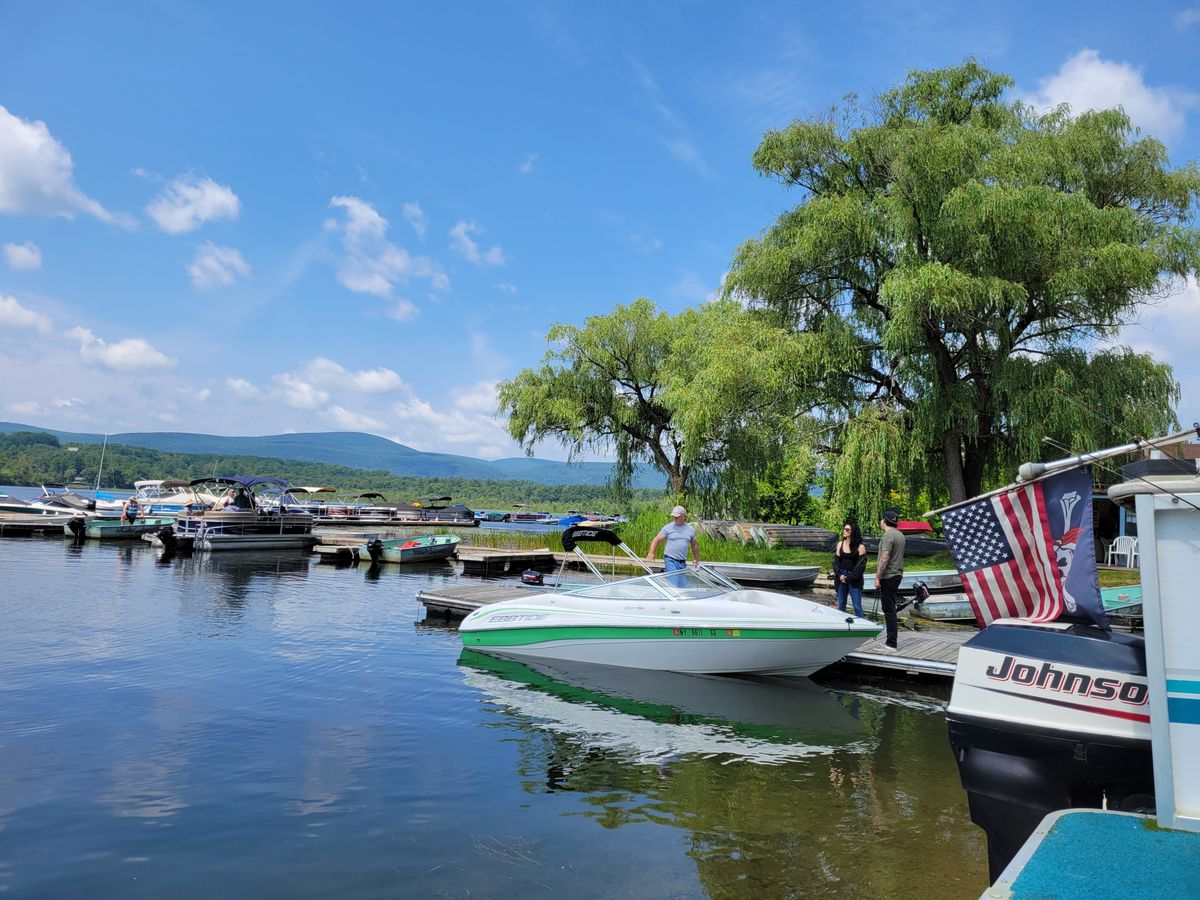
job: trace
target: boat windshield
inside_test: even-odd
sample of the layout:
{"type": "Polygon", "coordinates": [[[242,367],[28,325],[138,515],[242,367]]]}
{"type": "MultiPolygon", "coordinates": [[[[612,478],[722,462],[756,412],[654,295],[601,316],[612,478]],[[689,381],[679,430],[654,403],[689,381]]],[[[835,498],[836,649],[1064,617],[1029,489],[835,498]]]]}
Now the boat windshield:
{"type": "Polygon", "coordinates": [[[740,589],[737,585],[715,572],[702,567],[661,573],[617,581],[572,591],[572,595],[600,599],[657,601],[667,600],[676,601],[702,599],[726,594],[740,589]]]}

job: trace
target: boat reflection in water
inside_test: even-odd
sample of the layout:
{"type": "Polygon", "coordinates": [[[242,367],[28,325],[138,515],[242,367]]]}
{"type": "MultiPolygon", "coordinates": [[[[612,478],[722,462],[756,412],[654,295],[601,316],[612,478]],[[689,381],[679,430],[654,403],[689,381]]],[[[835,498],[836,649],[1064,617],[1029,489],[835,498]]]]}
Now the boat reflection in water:
{"type": "Polygon", "coordinates": [[[776,764],[840,750],[854,752],[870,749],[866,729],[831,693],[806,679],[777,676],[707,676],[576,663],[508,660],[465,649],[459,659],[467,682],[509,711],[528,718],[536,727],[576,738],[590,749],[610,749],[641,763],[665,761],[688,755],[714,756],[720,754],[759,764],[776,764]]]}

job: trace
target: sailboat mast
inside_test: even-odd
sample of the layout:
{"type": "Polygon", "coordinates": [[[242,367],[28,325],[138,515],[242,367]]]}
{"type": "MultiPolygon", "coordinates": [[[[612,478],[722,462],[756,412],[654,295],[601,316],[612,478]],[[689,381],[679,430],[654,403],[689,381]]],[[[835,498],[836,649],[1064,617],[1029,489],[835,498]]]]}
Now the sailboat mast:
{"type": "Polygon", "coordinates": [[[102,447],[102,452],[98,468],[94,490],[94,494],[99,492],[104,461],[105,457],[108,433],[108,431],[106,430],[102,447]]]}

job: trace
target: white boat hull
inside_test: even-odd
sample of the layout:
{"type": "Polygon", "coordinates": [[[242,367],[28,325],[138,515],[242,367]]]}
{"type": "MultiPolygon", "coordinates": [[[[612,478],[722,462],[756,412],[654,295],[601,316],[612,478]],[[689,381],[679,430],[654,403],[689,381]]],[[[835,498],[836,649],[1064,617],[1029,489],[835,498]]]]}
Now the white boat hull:
{"type": "Polygon", "coordinates": [[[741,673],[807,675],[834,663],[881,632],[878,625],[800,598],[761,590],[738,590],[735,585],[692,589],[692,584],[671,593],[679,578],[698,580],[711,577],[692,569],[688,574],[674,573],[647,576],[564,593],[551,593],[493,603],[469,614],[459,626],[465,647],[497,655],[700,674],[730,674],[741,673]]]}

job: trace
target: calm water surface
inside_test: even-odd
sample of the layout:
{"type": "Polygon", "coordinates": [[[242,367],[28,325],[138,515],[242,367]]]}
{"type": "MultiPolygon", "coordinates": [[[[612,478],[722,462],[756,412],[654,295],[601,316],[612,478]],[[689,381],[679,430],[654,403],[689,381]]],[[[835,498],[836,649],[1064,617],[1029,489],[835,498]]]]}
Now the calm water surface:
{"type": "Polygon", "coordinates": [[[0,892],[21,896],[871,897],[975,897],[987,886],[984,837],[969,821],[937,698],[836,681],[716,679],[599,669],[538,669],[464,652],[452,627],[422,624],[416,591],[457,578],[450,566],[337,569],[291,554],[218,554],[163,560],[147,545],[71,544],[38,538],[0,540],[0,892]]]}

